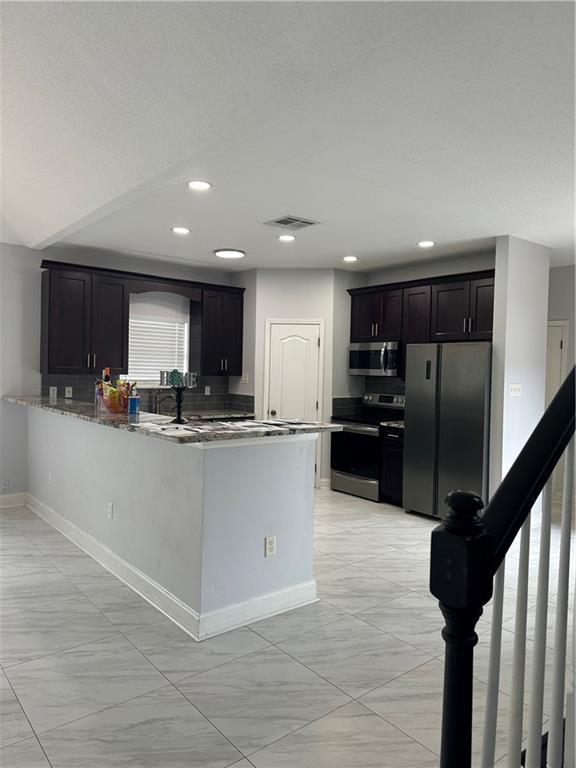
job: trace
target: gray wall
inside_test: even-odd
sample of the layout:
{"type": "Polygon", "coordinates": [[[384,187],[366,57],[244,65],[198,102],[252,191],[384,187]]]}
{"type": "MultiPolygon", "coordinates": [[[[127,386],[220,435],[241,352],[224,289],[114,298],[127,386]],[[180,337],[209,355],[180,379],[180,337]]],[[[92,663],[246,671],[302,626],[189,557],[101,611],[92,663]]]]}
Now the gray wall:
{"type": "Polygon", "coordinates": [[[489,253],[471,254],[461,256],[438,259],[429,258],[403,265],[395,265],[371,272],[367,276],[367,285],[377,285],[381,283],[399,282],[427,278],[437,277],[446,275],[494,269],[495,261],[494,251],[489,253]]]}

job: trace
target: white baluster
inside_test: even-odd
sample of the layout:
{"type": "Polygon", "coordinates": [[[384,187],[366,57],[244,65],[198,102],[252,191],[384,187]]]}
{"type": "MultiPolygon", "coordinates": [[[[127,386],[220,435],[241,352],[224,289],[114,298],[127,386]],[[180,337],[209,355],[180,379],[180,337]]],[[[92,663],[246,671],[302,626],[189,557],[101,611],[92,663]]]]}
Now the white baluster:
{"type": "Polygon", "coordinates": [[[548,745],[548,768],[562,768],[563,760],[564,701],[565,687],[567,638],[569,586],[570,553],[572,524],[572,512],[574,461],[574,442],[572,439],[566,452],[563,493],[558,588],[556,604],[556,616],[552,684],[552,701],[548,745]]]}
{"type": "Polygon", "coordinates": [[[498,714],[502,628],[505,571],[505,561],[503,561],[495,576],[494,583],[494,591],[492,601],[492,619],[490,639],[490,651],[484,725],[481,768],[493,768],[495,759],[496,734],[498,714]]]}
{"type": "Polygon", "coordinates": [[[529,515],[521,529],[520,552],[518,568],[517,598],[514,631],[512,682],[508,735],[507,768],[518,768],[522,745],[525,679],[527,611],[530,550],[530,533],[531,519],[529,515]]]}
{"type": "Polygon", "coordinates": [[[538,583],[536,609],[534,651],[532,682],[526,757],[526,768],[541,768],[541,754],[544,687],[545,677],[546,642],[548,603],[551,513],[552,491],[552,479],[550,478],[545,486],[542,498],[538,583]]]}

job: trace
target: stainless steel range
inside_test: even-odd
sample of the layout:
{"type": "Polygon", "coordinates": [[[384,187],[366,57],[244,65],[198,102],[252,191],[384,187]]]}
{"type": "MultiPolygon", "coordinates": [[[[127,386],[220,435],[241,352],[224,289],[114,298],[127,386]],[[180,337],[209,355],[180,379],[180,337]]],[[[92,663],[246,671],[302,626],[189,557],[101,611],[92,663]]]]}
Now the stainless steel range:
{"type": "Polygon", "coordinates": [[[403,419],[405,400],[404,395],[385,393],[367,393],[364,397],[361,413],[355,416],[341,417],[332,420],[343,424],[343,431],[332,434],[331,467],[331,489],[376,501],[385,501],[401,505],[402,473],[403,419]]]}

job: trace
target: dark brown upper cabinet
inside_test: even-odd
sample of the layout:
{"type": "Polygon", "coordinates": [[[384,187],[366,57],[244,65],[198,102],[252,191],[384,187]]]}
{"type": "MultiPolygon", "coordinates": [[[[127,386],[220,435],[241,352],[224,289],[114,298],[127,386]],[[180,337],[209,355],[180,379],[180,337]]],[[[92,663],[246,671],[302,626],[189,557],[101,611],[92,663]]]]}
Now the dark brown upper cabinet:
{"type": "Polygon", "coordinates": [[[104,367],[110,367],[110,373],[114,376],[128,372],[129,300],[129,293],[127,284],[124,280],[109,276],[95,274],[92,278],[92,365],[94,372],[100,371],[104,367]]]}
{"type": "Polygon", "coordinates": [[[493,332],[494,284],[494,278],[485,278],[470,281],[470,309],[469,338],[472,340],[491,340],[493,332]]]}
{"type": "Polygon", "coordinates": [[[202,374],[208,376],[238,376],[242,374],[242,343],[243,313],[243,298],[241,294],[214,290],[204,290],[202,304],[202,374]]]}
{"type": "Polygon", "coordinates": [[[431,297],[431,285],[428,285],[406,288],[403,292],[403,341],[406,343],[426,343],[430,341],[430,319],[431,297]]]}
{"type": "Polygon", "coordinates": [[[351,303],[351,342],[400,341],[402,329],[402,290],[385,290],[381,291],[353,295],[351,303]]]}
{"type": "Polygon", "coordinates": [[[351,342],[368,342],[376,340],[378,325],[381,320],[380,315],[380,293],[366,293],[352,296],[351,303],[351,331],[350,338],[351,342]]]}
{"type": "Polygon", "coordinates": [[[468,338],[469,305],[469,281],[451,282],[432,286],[431,337],[433,341],[447,341],[464,340],[468,338]]]}
{"type": "Polygon", "coordinates": [[[494,277],[432,285],[431,336],[432,341],[492,340],[494,288],[494,277]]]}
{"type": "Polygon", "coordinates": [[[42,274],[42,339],[41,368],[44,373],[77,375],[90,373],[95,374],[105,366],[110,367],[112,376],[127,372],[128,358],[128,324],[129,298],[126,286],[123,280],[89,272],[68,270],[50,270],[42,274]]]}

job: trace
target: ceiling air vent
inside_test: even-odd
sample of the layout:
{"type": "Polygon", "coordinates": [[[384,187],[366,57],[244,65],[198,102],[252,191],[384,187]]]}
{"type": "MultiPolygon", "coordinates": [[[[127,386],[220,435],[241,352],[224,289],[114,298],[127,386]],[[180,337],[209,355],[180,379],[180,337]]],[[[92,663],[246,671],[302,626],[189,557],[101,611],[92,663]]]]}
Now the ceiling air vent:
{"type": "Polygon", "coordinates": [[[318,222],[291,215],[285,215],[274,220],[271,220],[263,223],[266,225],[286,230],[296,231],[320,223],[318,222]]]}

